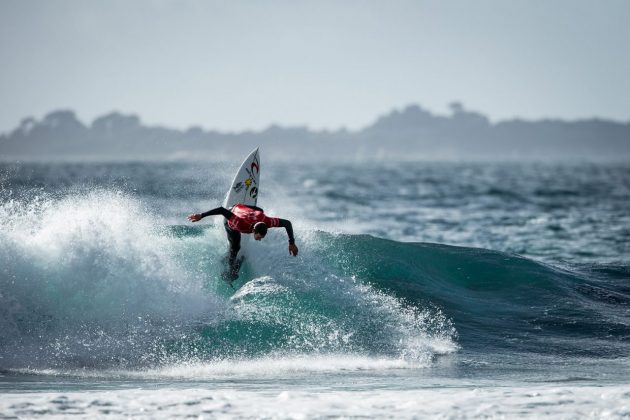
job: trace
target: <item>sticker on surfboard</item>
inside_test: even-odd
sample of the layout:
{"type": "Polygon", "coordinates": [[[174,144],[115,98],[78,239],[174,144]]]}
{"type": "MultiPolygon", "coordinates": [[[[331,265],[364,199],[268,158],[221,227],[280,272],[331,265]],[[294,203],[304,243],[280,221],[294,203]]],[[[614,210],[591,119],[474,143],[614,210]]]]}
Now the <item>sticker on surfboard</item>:
{"type": "Polygon", "coordinates": [[[243,162],[236,174],[227,193],[223,206],[228,209],[239,203],[256,206],[257,199],[259,192],[260,168],[259,149],[255,148],[243,162]]]}

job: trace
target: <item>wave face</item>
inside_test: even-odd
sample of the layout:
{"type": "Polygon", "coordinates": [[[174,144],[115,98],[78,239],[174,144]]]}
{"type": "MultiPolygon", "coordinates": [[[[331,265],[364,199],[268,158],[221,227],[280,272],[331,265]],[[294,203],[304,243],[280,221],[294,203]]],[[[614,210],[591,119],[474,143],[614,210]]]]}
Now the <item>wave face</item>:
{"type": "Polygon", "coordinates": [[[297,258],[288,257],[282,233],[274,233],[262,243],[244,243],[246,259],[235,291],[219,280],[226,246],[222,225],[160,225],[139,200],[129,195],[96,189],[57,197],[41,195],[31,199],[5,200],[0,209],[0,366],[4,368],[113,367],[129,368],[170,365],[174,363],[312,355],[352,355],[401,360],[422,366],[429,365],[436,356],[462,350],[484,353],[516,352],[536,355],[618,357],[628,355],[630,288],[624,285],[630,270],[623,266],[584,266],[578,272],[559,269],[518,256],[482,249],[422,243],[407,243],[361,235],[342,235],[318,231],[302,232],[300,237],[301,255],[297,258]]]}

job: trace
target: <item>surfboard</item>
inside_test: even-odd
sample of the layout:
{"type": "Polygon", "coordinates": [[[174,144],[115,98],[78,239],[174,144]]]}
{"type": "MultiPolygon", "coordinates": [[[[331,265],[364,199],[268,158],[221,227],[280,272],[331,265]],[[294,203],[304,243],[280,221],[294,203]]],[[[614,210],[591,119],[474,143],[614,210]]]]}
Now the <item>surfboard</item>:
{"type": "MultiPolygon", "coordinates": [[[[223,205],[224,208],[230,209],[235,205],[241,203],[247,205],[256,205],[259,191],[260,173],[259,149],[255,148],[247,157],[243,162],[237,172],[226,195],[223,205]]],[[[242,254],[241,256],[237,258],[232,267],[226,267],[226,270],[222,273],[221,277],[234,289],[233,282],[237,279],[244,257],[242,254]]]]}
{"type": "Polygon", "coordinates": [[[246,158],[241,165],[235,176],[222,206],[228,209],[239,203],[256,206],[259,192],[260,169],[259,150],[257,147],[246,158]]]}

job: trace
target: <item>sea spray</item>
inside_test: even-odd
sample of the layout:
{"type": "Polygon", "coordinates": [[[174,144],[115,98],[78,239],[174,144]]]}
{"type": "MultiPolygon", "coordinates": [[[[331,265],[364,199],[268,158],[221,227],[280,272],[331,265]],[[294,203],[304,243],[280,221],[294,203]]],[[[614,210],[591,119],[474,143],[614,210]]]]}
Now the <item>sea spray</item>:
{"type": "Polygon", "coordinates": [[[177,252],[171,240],[160,232],[160,227],[153,224],[151,214],[136,200],[122,193],[98,190],[56,198],[39,196],[27,201],[10,201],[2,206],[0,261],[3,267],[0,280],[2,292],[1,335],[3,363],[35,365],[99,365],[103,363],[134,363],[159,357],[160,347],[166,339],[184,334],[191,322],[207,321],[221,311],[221,301],[202,291],[202,283],[177,262],[177,252]]]}

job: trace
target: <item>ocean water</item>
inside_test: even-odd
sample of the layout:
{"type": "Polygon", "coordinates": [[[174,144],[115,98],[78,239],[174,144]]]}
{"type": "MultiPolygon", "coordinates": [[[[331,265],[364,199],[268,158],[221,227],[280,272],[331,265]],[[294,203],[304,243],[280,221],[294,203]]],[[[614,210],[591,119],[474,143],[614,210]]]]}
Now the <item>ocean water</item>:
{"type": "Polygon", "coordinates": [[[239,162],[185,163],[0,163],[0,418],[73,417],[196,418],[311,418],[315,417],[438,418],[629,418],[630,412],[630,164],[483,163],[423,162],[414,163],[296,164],[266,162],[263,149],[259,204],[269,214],[292,220],[300,255],[289,257],[284,230],[271,230],[264,242],[244,241],[245,261],[234,289],[220,279],[227,246],[221,220],[217,216],[192,225],[185,216],[219,206],[239,162]]]}

